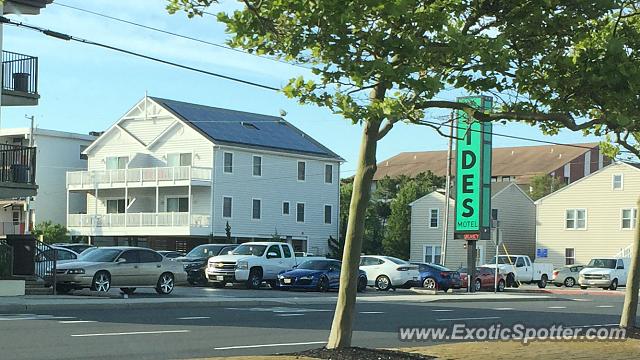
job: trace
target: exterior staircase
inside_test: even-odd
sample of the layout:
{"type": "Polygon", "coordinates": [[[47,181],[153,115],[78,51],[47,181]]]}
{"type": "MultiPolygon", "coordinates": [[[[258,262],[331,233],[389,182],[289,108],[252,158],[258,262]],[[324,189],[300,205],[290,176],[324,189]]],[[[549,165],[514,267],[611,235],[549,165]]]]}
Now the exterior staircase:
{"type": "Polygon", "coordinates": [[[25,295],[53,295],[53,287],[44,287],[44,281],[35,277],[24,277],[25,283],[25,295]]]}

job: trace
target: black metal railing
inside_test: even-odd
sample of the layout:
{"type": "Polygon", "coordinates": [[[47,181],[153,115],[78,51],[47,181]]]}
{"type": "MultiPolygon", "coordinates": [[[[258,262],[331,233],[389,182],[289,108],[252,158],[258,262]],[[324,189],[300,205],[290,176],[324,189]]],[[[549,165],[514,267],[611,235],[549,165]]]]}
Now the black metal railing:
{"type": "Polygon", "coordinates": [[[0,240],[0,279],[10,279],[13,275],[13,247],[8,244],[5,240],[0,240]]]}
{"type": "Polygon", "coordinates": [[[6,144],[0,144],[0,182],[10,182],[35,185],[36,165],[36,148],[6,144]]]}
{"type": "Polygon", "coordinates": [[[38,278],[46,282],[50,282],[54,289],[54,293],[55,295],[57,267],[58,253],[56,248],[36,240],[35,243],[34,259],[35,267],[34,275],[38,278]]]}
{"type": "Polygon", "coordinates": [[[3,90],[9,90],[28,94],[36,96],[38,93],[38,58],[33,56],[26,55],[7,51],[2,51],[2,64],[3,90]]]}

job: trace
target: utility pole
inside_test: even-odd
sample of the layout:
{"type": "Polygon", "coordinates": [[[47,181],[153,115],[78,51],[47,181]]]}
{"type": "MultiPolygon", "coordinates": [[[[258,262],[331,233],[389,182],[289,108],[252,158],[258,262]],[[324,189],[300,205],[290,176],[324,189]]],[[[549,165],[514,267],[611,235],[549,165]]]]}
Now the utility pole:
{"type": "Polygon", "coordinates": [[[495,261],[494,282],[494,293],[498,293],[498,277],[499,273],[498,262],[499,249],[500,239],[500,223],[497,219],[492,222],[494,222],[496,231],[495,246],[496,251],[495,252],[495,261]]]}
{"type": "MultiPolygon", "coordinates": [[[[31,196],[26,197],[25,204],[26,209],[25,210],[25,233],[30,233],[31,221],[31,211],[30,202],[31,196]]],[[[25,118],[30,119],[30,128],[28,138],[29,136],[28,143],[29,151],[33,151],[34,141],[34,122],[35,118],[33,115],[28,117],[25,113],[25,118]]],[[[31,169],[32,173],[36,169],[31,169]]],[[[37,157],[37,151],[35,155],[37,157]]]]}
{"type": "Polygon", "coordinates": [[[446,251],[448,239],[449,216],[450,208],[450,192],[452,172],[452,149],[453,143],[454,125],[455,127],[454,118],[454,113],[452,110],[450,118],[450,129],[448,146],[447,155],[447,163],[445,193],[445,209],[444,214],[443,233],[441,249],[441,265],[446,266],[446,251]]]}

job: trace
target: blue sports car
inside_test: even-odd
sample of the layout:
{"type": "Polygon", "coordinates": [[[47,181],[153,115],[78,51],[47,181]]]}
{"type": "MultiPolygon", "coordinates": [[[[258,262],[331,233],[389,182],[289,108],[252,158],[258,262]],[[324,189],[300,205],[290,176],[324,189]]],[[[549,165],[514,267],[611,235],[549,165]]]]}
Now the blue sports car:
{"type": "MultiPolygon", "coordinates": [[[[341,262],[337,260],[325,259],[321,260],[309,260],[302,263],[295,268],[291,270],[283,272],[278,275],[278,280],[277,287],[282,290],[295,289],[311,289],[319,291],[326,291],[339,288],[341,262]]],[[[359,292],[364,291],[367,285],[367,280],[365,272],[360,269],[357,288],[359,292]]]]}
{"type": "Polygon", "coordinates": [[[435,290],[442,290],[446,292],[450,289],[459,289],[461,286],[461,280],[459,272],[451,270],[442,266],[436,264],[422,263],[411,263],[419,266],[419,269],[421,281],[424,288],[435,290]]]}

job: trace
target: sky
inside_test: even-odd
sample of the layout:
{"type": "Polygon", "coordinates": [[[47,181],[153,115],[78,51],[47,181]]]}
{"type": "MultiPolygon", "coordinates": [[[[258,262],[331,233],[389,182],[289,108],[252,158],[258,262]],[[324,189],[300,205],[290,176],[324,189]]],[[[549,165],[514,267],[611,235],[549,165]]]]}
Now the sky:
{"type": "MultiPolygon", "coordinates": [[[[106,130],[146,94],[154,96],[224,108],[278,116],[282,108],[287,112],[286,119],[345,159],[341,172],[342,177],[351,176],[355,169],[361,135],[361,127],[333,114],[327,109],[309,105],[302,105],[278,92],[258,88],[138,58],[90,45],[60,40],[26,29],[5,25],[3,29],[3,49],[39,57],[39,105],[34,107],[2,107],[1,127],[28,127],[27,115],[34,115],[39,128],[82,133],[106,130]]],[[[56,4],[65,4],[216,43],[222,44],[230,37],[212,15],[189,19],[183,12],[170,15],[165,8],[165,0],[56,0],[36,16],[8,15],[14,20],[221,74],[280,88],[292,77],[312,75],[307,69],[156,32],[63,7],[56,4]]],[[[402,152],[446,149],[448,141],[428,127],[399,124],[379,144],[377,158],[381,161],[402,152]]],[[[576,143],[600,141],[597,137],[585,137],[580,133],[565,131],[556,136],[544,136],[540,130],[523,124],[511,123],[506,125],[495,124],[494,132],[562,143],[576,143]]],[[[535,142],[511,139],[495,136],[494,147],[540,145],[535,142]]],[[[208,12],[228,11],[239,5],[234,1],[221,0],[221,4],[212,6],[208,12]]],[[[455,100],[456,96],[466,95],[461,91],[450,90],[437,95],[441,99],[455,100]]],[[[426,119],[439,121],[447,112],[428,112],[426,119]]]]}

